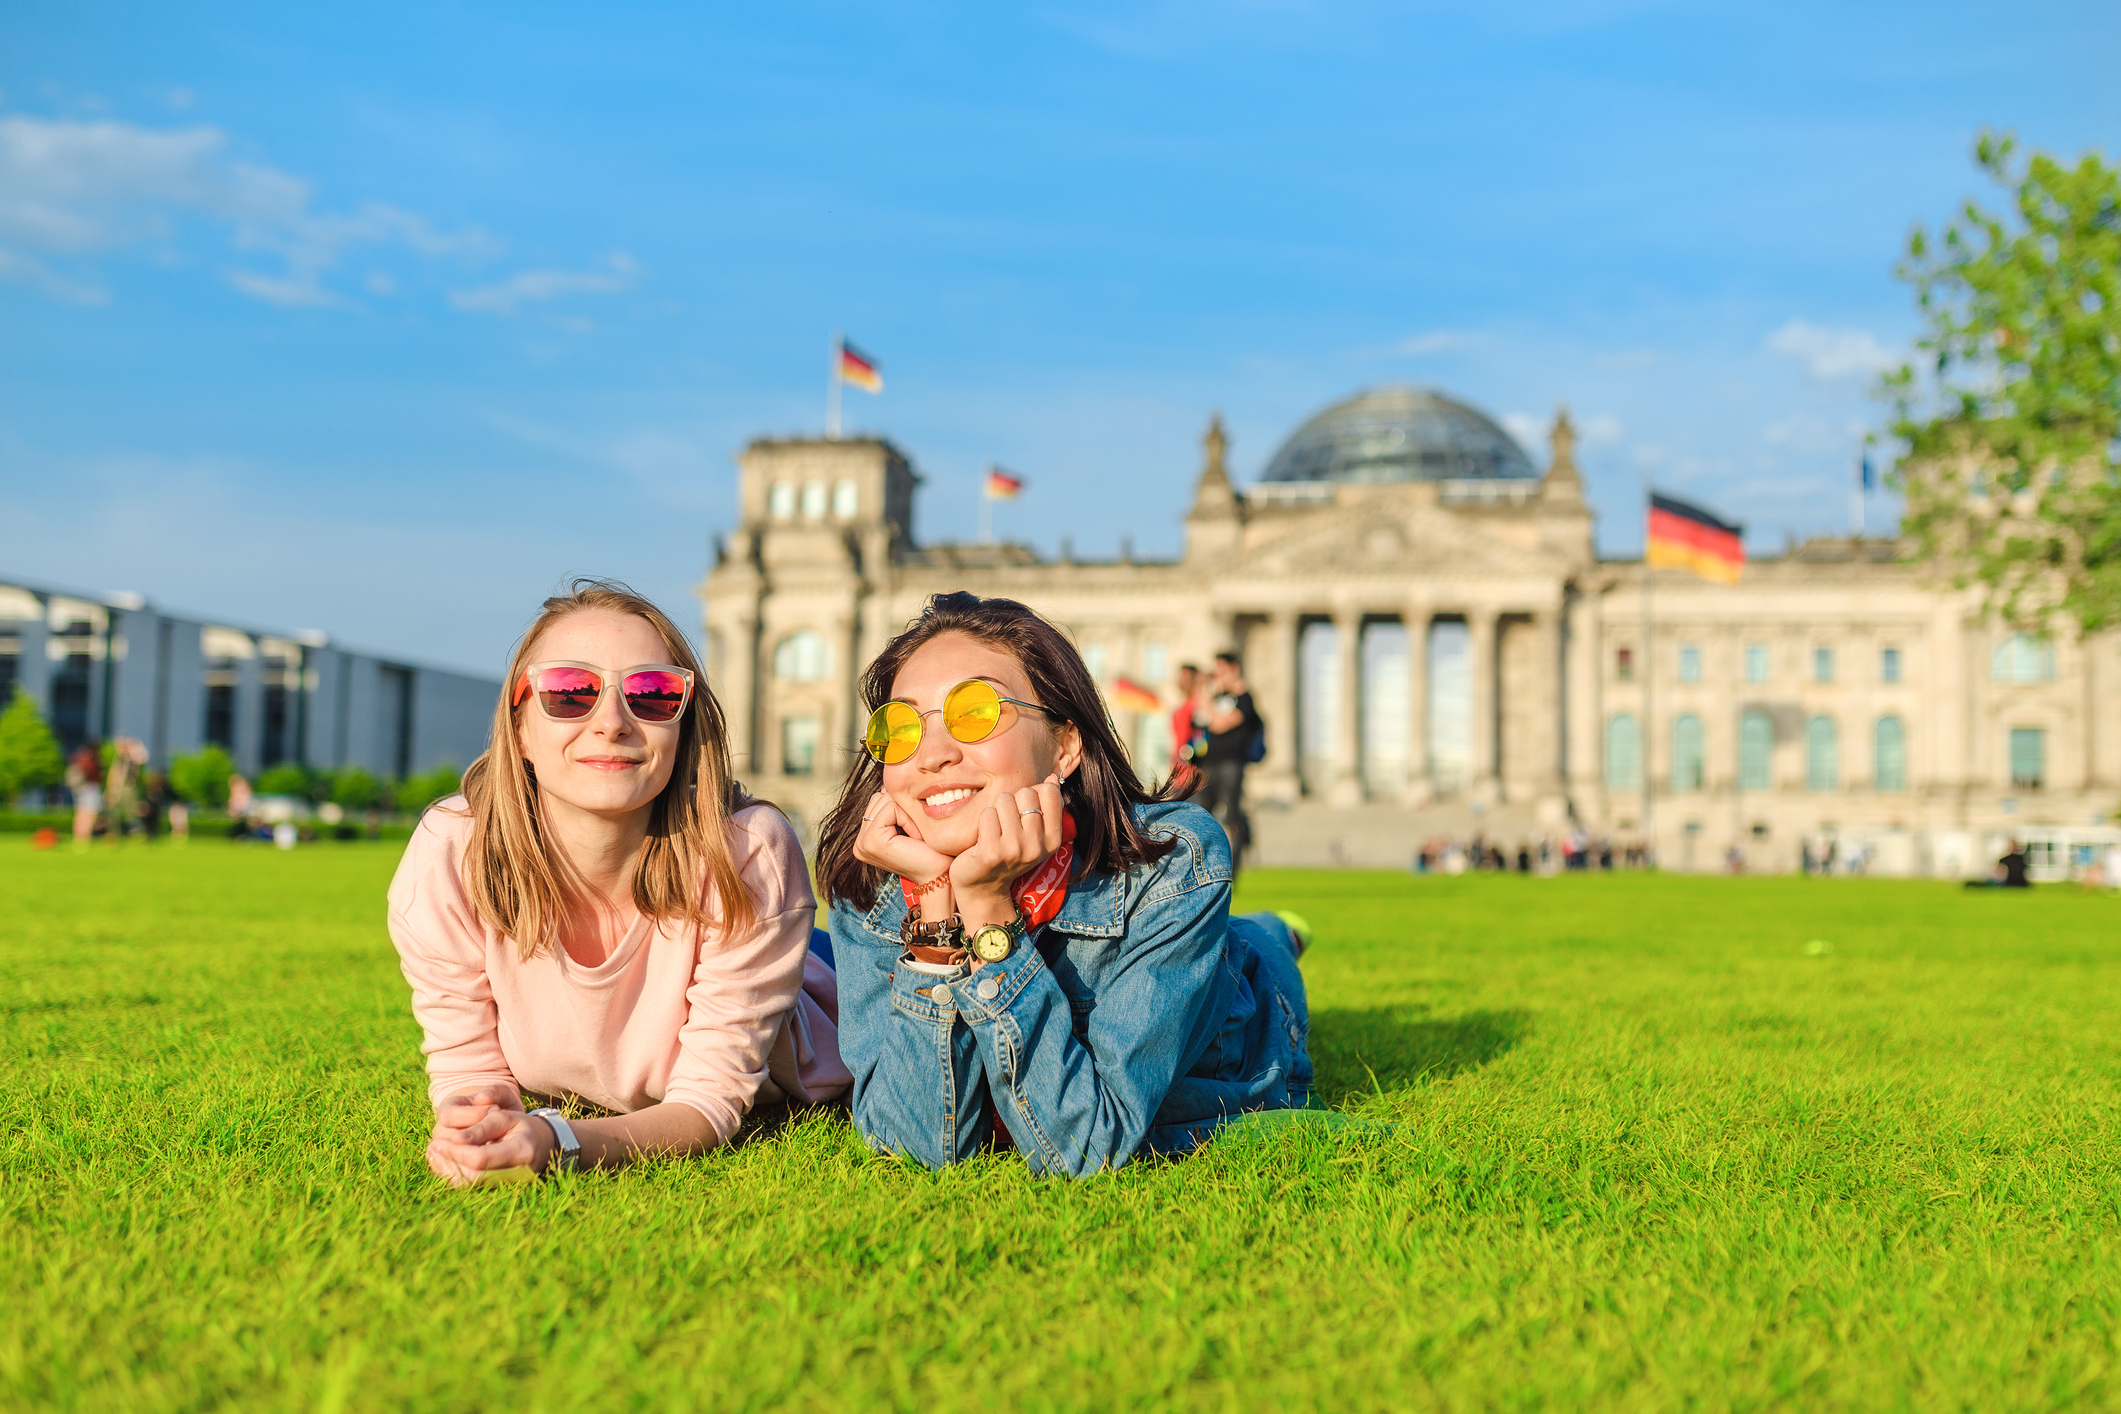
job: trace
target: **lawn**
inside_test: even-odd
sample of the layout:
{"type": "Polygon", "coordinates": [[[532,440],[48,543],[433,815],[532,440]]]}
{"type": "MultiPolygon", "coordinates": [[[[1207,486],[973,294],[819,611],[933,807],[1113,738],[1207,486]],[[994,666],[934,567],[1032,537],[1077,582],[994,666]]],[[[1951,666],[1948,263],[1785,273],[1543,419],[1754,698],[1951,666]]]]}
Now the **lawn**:
{"type": "Polygon", "coordinates": [[[1144,1164],[1091,1181],[1033,1180],[1007,1155],[936,1175],[866,1153],[836,1112],[767,1127],[716,1157],[461,1195],[427,1176],[417,1036],[381,917],[395,846],[321,845],[288,853],[222,844],[49,854],[0,838],[0,1407],[69,1409],[766,1409],[2042,1408],[2115,1405],[2121,1300],[2121,902],[2061,888],[2008,897],[1911,882],[1616,877],[1418,879],[1396,874],[1262,871],[1244,878],[1240,903],[1302,910],[1319,933],[1307,964],[1323,1093],[1362,1124],[1237,1133],[1185,1162],[1144,1164]]]}

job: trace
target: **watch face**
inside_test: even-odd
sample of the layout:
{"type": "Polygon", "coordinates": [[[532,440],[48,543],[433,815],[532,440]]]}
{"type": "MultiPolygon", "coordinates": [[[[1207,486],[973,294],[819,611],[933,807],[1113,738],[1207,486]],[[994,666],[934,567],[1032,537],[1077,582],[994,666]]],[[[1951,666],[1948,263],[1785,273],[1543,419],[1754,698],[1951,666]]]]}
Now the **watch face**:
{"type": "Polygon", "coordinates": [[[982,961],[995,962],[1006,959],[1014,948],[1009,929],[989,926],[978,931],[972,941],[972,950],[982,961]]]}

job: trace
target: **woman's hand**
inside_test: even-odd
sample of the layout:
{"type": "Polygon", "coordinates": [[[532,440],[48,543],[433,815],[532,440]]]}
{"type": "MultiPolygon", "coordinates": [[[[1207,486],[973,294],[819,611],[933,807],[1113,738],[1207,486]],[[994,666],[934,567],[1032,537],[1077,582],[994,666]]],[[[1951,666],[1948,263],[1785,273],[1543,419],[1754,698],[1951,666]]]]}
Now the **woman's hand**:
{"type": "Polygon", "coordinates": [[[1049,775],[1042,784],[1017,790],[982,813],[977,843],[948,864],[956,906],[968,933],[980,927],[1005,923],[1016,911],[1010,892],[1014,884],[1060,846],[1062,839],[1061,781],[1057,775],[1049,775]]]}
{"type": "Polygon", "coordinates": [[[853,853],[858,860],[889,871],[917,884],[924,884],[951,870],[952,860],[924,842],[895,801],[880,789],[874,794],[865,810],[865,822],[856,838],[853,853]]]}
{"type": "Polygon", "coordinates": [[[426,1154],[431,1170],[458,1188],[468,1186],[486,1171],[523,1167],[539,1172],[556,1145],[550,1126],[525,1114],[520,1095],[512,1085],[494,1084],[447,1098],[439,1108],[426,1154]]]}

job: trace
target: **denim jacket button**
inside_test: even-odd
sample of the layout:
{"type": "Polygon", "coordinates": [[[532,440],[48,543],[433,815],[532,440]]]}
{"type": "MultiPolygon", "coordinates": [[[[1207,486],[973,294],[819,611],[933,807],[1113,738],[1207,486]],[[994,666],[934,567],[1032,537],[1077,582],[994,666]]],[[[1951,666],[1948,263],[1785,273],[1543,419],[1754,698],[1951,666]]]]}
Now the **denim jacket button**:
{"type": "Polygon", "coordinates": [[[955,999],[948,985],[938,983],[931,990],[931,996],[936,1003],[945,1008],[954,1007],[955,999]]]}
{"type": "Polygon", "coordinates": [[[977,985],[976,992],[978,997],[983,1001],[992,1001],[998,994],[1000,990],[1000,985],[994,978],[985,978],[977,985]]]}

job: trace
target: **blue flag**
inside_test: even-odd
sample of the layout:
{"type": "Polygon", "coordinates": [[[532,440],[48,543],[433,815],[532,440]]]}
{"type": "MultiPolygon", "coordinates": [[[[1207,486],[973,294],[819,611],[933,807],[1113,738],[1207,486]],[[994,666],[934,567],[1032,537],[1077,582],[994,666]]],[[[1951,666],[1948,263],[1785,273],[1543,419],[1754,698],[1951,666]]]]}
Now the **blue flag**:
{"type": "Polygon", "coordinates": [[[1876,488],[1876,478],[1874,466],[1870,455],[1867,450],[1863,455],[1861,463],[1861,486],[1864,491],[1868,492],[1876,488]]]}

